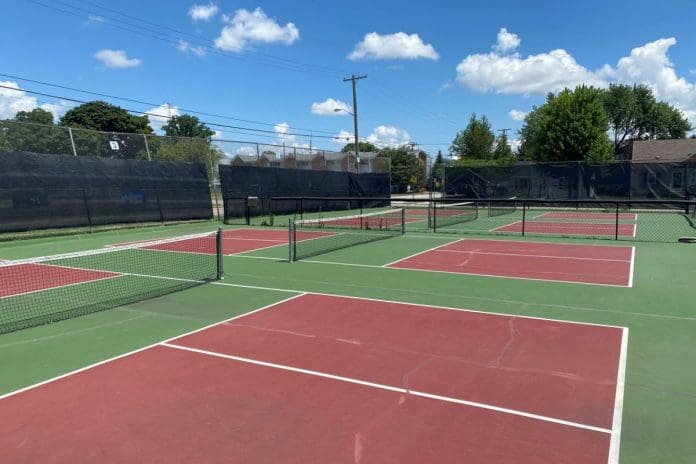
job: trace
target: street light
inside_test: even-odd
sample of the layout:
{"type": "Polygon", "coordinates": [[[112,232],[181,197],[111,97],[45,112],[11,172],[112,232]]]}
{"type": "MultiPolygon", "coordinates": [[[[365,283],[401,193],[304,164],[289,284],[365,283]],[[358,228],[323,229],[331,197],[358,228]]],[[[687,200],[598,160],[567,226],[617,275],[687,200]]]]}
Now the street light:
{"type": "Polygon", "coordinates": [[[344,108],[334,108],[333,112],[344,112],[348,114],[353,116],[354,122],[354,148],[356,156],[356,172],[359,172],[359,168],[360,158],[359,153],[358,130],[357,112],[352,112],[344,108]]]}

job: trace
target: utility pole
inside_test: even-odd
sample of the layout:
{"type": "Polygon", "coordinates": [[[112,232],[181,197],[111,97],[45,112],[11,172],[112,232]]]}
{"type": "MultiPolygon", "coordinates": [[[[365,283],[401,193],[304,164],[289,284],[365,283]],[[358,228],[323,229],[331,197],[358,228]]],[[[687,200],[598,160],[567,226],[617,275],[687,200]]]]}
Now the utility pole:
{"type": "Polygon", "coordinates": [[[356,172],[359,173],[359,164],[360,160],[359,155],[359,146],[358,123],[358,115],[357,100],[356,85],[356,81],[367,78],[367,75],[357,76],[353,74],[350,78],[344,78],[343,82],[352,81],[353,105],[353,113],[352,111],[354,122],[354,139],[356,159],[356,172]]]}
{"type": "Polygon", "coordinates": [[[510,128],[503,128],[505,129],[500,129],[496,131],[501,132],[503,136],[507,137],[507,131],[513,130],[510,128]]]}

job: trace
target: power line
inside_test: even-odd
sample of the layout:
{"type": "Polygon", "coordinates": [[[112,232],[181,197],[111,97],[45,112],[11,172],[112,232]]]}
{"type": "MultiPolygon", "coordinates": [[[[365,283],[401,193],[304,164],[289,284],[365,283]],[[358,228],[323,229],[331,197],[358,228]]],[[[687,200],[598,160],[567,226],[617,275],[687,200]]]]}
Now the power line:
{"type": "MultiPolygon", "coordinates": [[[[161,106],[160,104],[124,97],[101,93],[47,82],[3,73],[0,73],[0,76],[23,81],[77,92],[85,94],[133,103],[156,107],[161,106]]],[[[274,126],[278,123],[262,122],[209,113],[181,107],[177,107],[183,112],[236,121],[259,125],[274,126]]],[[[310,131],[328,134],[334,134],[333,131],[318,130],[295,127],[291,128],[303,131],[310,131]]]]}
{"type": "MultiPolygon", "coordinates": [[[[295,136],[307,138],[311,137],[311,134],[306,134],[289,132],[279,133],[275,131],[237,126],[201,121],[204,125],[210,126],[249,131],[257,133],[271,133],[281,137],[286,136],[295,136]]],[[[18,89],[10,86],[0,85],[0,88],[37,95],[83,104],[88,103],[87,101],[72,98],[63,96],[49,94],[41,92],[24,89],[18,89]]],[[[125,111],[146,116],[150,116],[165,119],[174,119],[176,116],[171,117],[153,113],[145,112],[124,108],[125,111]]],[[[336,136],[313,135],[317,138],[337,140],[336,136]]]]}

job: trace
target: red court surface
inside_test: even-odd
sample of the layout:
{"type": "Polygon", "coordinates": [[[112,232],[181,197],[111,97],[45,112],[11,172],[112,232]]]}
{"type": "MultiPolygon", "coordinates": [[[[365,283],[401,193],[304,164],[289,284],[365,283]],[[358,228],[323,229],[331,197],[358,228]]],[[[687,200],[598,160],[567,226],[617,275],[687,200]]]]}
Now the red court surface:
{"type": "MultiPolygon", "coordinates": [[[[615,236],[616,232],[616,225],[613,223],[581,223],[559,222],[539,222],[527,221],[524,227],[525,233],[568,235],[599,236],[615,236]]],[[[636,224],[618,224],[618,235],[625,237],[635,237],[636,229],[636,224]]],[[[493,229],[491,231],[504,232],[516,232],[521,233],[523,229],[523,224],[519,221],[493,229]]]]}
{"type": "MultiPolygon", "coordinates": [[[[596,220],[606,220],[611,221],[616,219],[616,213],[608,213],[586,212],[580,211],[578,212],[547,212],[535,217],[538,218],[561,219],[573,219],[596,220]]],[[[619,220],[629,220],[633,221],[637,220],[637,214],[633,213],[619,213],[619,220]]]]}
{"type": "Polygon", "coordinates": [[[502,463],[617,463],[628,329],[325,295],[304,294],[258,311],[5,397],[0,398],[0,438],[5,461],[15,463],[44,462],[253,463],[502,463]]]}
{"type": "Polygon", "coordinates": [[[386,265],[393,268],[526,279],[620,286],[632,286],[634,248],[622,246],[602,246],[491,240],[462,239],[420,253],[386,265]]]}
{"type": "Polygon", "coordinates": [[[4,283],[0,291],[0,298],[44,290],[46,289],[90,282],[119,276],[120,274],[109,272],[43,264],[21,264],[16,265],[0,267],[0,282],[4,283]]]}
{"type": "MultiPolygon", "coordinates": [[[[223,251],[225,255],[229,255],[253,251],[276,246],[287,245],[289,238],[287,230],[249,229],[224,230],[223,237],[223,251]]],[[[209,239],[204,240],[198,239],[167,242],[143,248],[164,251],[215,254],[215,239],[212,234],[209,239]]],[[[304,240],[333,235],[333,233],[316,231],[297,231],[297,240],[304,240]]]]}

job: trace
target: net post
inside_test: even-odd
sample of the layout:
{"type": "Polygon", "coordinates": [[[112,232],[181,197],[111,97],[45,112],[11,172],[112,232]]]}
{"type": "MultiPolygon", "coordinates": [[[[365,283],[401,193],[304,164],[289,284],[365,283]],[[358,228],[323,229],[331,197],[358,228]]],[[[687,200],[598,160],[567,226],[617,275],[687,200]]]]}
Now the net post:
{"type": "Polygon", "coordinates": [[[522,236],[526,235],[525,234],[526,218],[527,203],[525,200],[523,203],[522,223],[522,236]]]}
{"type": "Polygon", "coordinates": [[[437,201],[434,201],[433,203],[432,220],[432,224],[433,232],[437,232],[437,201]]]}
{"type": "Polygon", "coordinates": [[[616,202],[615,213],[615,240],[619,240],[619,202],[616,202]]]}
{"type": "Polygon", "coordinates": [[[405,233],[406,228],[405,217],[405,208],[401,208],[401,212],[400,216],[401,220],[401,235],[404,235],[405,233]]]}
{"type": "Polygon", "coordinates": [[[289,217],[288,221],[289,241],[289,250],[288,261],[291,262],[295,261],[296,252],[295,245],[295,225],[293,219],[289,217]]]}
{"type": "Polygon", "coordinates": [[[217,267],[216,280],[221,280],[224,278],[223,257],[223,230],[221,226],[219,226],[216,233],[216,249],[217,267]]]}

